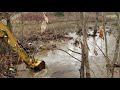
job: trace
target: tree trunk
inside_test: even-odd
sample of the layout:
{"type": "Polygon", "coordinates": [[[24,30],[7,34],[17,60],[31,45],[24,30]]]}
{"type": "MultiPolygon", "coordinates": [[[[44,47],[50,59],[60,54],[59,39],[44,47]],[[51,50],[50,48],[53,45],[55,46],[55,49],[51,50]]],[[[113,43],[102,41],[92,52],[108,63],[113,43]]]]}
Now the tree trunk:
{"type": "MultiPolygon", "coordinates": [[[[80,38],[82,36],[82,32],[83,22],[83,12],[78,12],[80,13],[76,12],[74,13],[75,15],[75,22],[77,26],[77,30],[78,28],[77,33],[79,36],[80,38]],[[79,24],[79,20],[80,18],[80,22],[79,24]]],[[[85,49],[84,51],[84,46],[82,42],[79,43],[81,43],[82,51],[81,50],[82,54],[81,57],[82,61],[81,59],[80,73],[80,78],[85,78],[85,56],[84,58],[85,51],[84,53],[85,49]]]]}
{"type": "Polygon", "coordinates": [[[117,22],[118,34],[116,43],[114,56],[113,60],[111,64],[111,78],[115,77],[114,76],[114,64],[116,63],[118,56],[119,49],[120,37],[120,31],[119,18],[119,13],[118,12],[116,13],[117,17],[117,22]]]}
{"type": "Polygon", "coordinates": [[[84,51],[84,45],[82,43],[81,41],[82,53],[82,57],[81,55],[82,59],[80,72],[80,78],[85,78],[85,74],[84,76],[85,72],[85,65],[83,64],[85,64],[84,51]]]}
{"type": "Polygon", "coordinates": [[[108,53],[107,42],[106,32],[105,28],[105,24],[106,22],[105,17],[106,17],[104,12],[102,12],[103,22],[103,27],[105,40],[105,54],[106,58],[105,56],[106,65],[107,73],[107,77],[109,77],[110,73],[110,66],[109,68],[110,62],[107,57],[108,57],[108,53]]]}
{"type": "Polygon", "coordinates": [[[85,15],[87,13],[83,12],[82,16],[83,16],[82,22],[83,20],[82,25],[83,40],[82,53],[82,60],[84,63],[84,64],[86,71],[86,78],[90,78],[90,70],[88,58],[88,50],[87,37],[86,25],[85,20],[86,20],[85,15]]]}
{"type": "Polygon", "coordinates": [[[21,37],[21,41],[23,44],[23,39],[24,27],[24,16],[22,12],[21,14],[21,22],[22,26],[21,37]]]}
{"type": "Polygon", "coordinates": [[[82,25],[81,21],[82,23],[81,12],[75,12],[75,19],[77,27],[78,31],[77,29],[77,33],[81,38],[82,34],[82,25]],[[79,21],[80,19],[80,23],[79,21]]]}
{"type": "Polygon", "coordinates": [[[98,23],[98,17],[99,13],[97,12],[96,12],[96,18],[95,25],[94,29],[93,36],[96,36],[98,23]]]}
{"type": "Polygon", "coordinates": [[[6,13],[6,19],[8,28],[12,31],[12,26],[9,13],[6,13]]]}

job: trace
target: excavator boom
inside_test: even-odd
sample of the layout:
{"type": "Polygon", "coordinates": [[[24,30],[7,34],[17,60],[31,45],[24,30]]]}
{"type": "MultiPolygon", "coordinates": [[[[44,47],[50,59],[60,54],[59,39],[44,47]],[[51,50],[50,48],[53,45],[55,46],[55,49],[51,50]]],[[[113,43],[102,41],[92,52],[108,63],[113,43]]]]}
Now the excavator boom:
{"type": "Polygon", "coordinates": [[[10,29],[9,31],[9,28],[1,22],[0,23],[0,38],[1,38],[12,47],[13,50],[16,51],[23,60],[28,67],[35,70],[40,71],[43,69],[45,69],[45,62],[41,60],[33,59],[35,58],[30,58],[28,54],[26,52],[19,44],[17,40],[13,34],[12,33],[10,29]]]}

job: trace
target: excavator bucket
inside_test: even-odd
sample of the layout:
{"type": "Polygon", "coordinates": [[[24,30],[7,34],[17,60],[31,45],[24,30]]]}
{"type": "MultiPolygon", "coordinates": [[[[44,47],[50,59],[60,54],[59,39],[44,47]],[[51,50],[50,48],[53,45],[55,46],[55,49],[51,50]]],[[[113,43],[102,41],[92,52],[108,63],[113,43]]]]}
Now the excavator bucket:
{"type": "Polygon", "coordinates": [[[45,69],[45,62],[43,61],[37,60],[36,66],[33,62],[34,66],[33,70],[37,72],[37,71],[41,71],[41,70],[45,69]]]}

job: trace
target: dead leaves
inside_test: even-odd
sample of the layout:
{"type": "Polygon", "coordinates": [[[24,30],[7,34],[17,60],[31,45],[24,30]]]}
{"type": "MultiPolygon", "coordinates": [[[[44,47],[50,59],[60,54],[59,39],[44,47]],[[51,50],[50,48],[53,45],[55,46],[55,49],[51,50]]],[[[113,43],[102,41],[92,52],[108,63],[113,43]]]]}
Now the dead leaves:
{"type": "Polygon", "coordinates": [[[100,38],[104,40],[104,32],[102,26],[100,26],[98,30],[99,36],[100,38]]]}

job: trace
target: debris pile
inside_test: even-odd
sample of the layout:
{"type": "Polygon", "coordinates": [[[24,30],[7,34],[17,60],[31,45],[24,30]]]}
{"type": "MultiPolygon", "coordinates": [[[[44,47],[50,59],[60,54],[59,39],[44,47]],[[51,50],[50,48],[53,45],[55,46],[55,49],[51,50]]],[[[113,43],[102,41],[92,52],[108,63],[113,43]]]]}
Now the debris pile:
{"type": "Polygon", "coordinates": [[[68,40],[73,38],[69,37],[66,37],[66,35],[65,37],[66,33],[62,34],[64,33],[60,34],[61,33],[55,33],[51,30],[48,30],[42,33],[38,32],[32,32],[34,31],[27,33],[28,34],[24,37],[25,39],[25,41],[30,42],[36,41],[40,41],[46,43],[48,43],[50,41],[59,41],[60,42],[62,40],[67,40],[68,38],[68,40]]]}
{"type": "Polygon", "coordinates": [[[12,52],[5,54],[0,53],[0,78],[15,78],[15,77],[17,73],[16,65],[21,63],[22,62],[17,54],[18,53],[12,52]]]}

